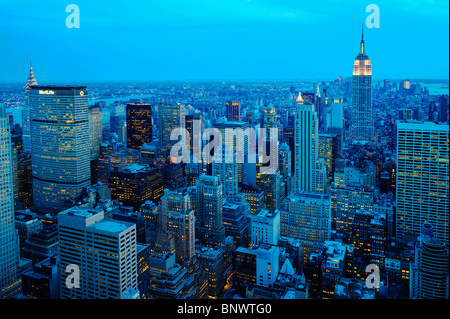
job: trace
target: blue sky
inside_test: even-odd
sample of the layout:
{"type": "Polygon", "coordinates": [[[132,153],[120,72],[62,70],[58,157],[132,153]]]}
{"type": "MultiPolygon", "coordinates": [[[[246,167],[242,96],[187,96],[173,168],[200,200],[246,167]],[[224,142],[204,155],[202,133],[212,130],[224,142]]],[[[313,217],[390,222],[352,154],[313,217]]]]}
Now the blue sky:
{"type": "Polygon", "coordinates": [[[369,14],[365,10],[370,3],[377,4],[380,9],[380,28],[365,29],[366,51],[372,60],[374,77],[378,79],[421,79],[428,78],[449,79],[449,2],[445,0],[425,0],[419,1],[389,0],[177,0],[87,1],[83,0],[27,1],[14,1],[0,0],[0,82],[22,82],[26,79],[31,55],[37,80],[43,82],[162,80],[212,79],[217,80],[318,80],[327,80],[351,76],[353,60],[358,53],[362,25],[369,14]],[[80,29],[66,28],[66,6],[73,3],[80,7],[80,29]]]}

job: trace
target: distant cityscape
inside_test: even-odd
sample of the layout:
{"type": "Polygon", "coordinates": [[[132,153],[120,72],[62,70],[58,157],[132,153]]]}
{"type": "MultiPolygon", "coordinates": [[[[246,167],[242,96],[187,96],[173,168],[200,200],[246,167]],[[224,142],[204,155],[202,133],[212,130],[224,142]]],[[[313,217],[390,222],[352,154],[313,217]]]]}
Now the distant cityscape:
{"type": "Polygon", "coordinates": [[[333,80],[315,81],[208,81],[111,83],[51,83],[41,78],[32,64],[22,83],[0,83],[0,299],[216,299],[222,300],[287,299],[449,299],[449,80],[389,79],[372,79],[372,62],[363,37],[355,40],[355,58],[352,71],[333,80]],[[172,151],[180,143],[190,151],[181,161],[172,151]],[[175,129],[186,130],[188,138],[186,142],[173,134],[175,129]],[[255,163],[249,160],[255,142],[258,151],[255,163]],[[253,137],[247,132],[264,128],[264,134],[253,137]],[[226,154],[217,152],[221,147],[232,151],[226,154]],[[267,165],[275,165],[275,170],[267,170],[267,165]],[[226,134],[229,130],[237,133],[231,137],[226,134]],[[200,149],[197,157],[191,150],[200,149]]]}

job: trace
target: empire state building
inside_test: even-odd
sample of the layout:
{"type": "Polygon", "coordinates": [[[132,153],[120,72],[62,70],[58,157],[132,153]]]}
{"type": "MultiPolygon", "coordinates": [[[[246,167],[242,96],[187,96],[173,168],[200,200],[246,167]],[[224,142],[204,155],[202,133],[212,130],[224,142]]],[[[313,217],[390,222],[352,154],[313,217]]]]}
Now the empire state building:
{"type": "Polygon", "coordinates": [[[356,58],[353,67],[352,108],[352,123],[351,136],[353,141],[371,142],[374,137],[374,129],[372,109],[372,67],[371,62],[365,51],[364,33],[363,32],[360,49],[360,52],[356,58]]]}

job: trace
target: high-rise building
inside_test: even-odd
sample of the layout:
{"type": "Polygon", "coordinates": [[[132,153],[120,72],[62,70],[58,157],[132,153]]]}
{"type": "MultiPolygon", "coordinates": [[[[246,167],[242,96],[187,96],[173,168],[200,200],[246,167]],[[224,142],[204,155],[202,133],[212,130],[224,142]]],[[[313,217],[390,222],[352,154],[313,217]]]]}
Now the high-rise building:
{"type": "Polygon", "coordinates": [[[259,245],[264,243],[272,245],[278,245],[278,241],[280,237],[280,215],[279,211],[271,212],[265,209],[254,215],[249,215],[250,222],[251,236],[251,248],[256,249],[259,245]]]}
{"type": "Polygon", "coordinates": [[[338,232],[346,234],[350,231],[353,217],[356,210],[363,210],[372,211],[374,203],[374,193],[373,189],[367,189],[361,186],[353,186],[353,185],[341,187],[337,187],[335,183],[331,188],[331,194],[332,212],[331,216],[332,224],[332,228],[338,232]]]}
{"type": "Polygon", "coordinates": [[[158,107],[158,120],[159,132],[158,130],[159,145],[165,153],[167,158],[170,156],[170,151],[173,145],[177,144],[179,139],[175,140],[170,139],[172,131],[177,128],[181,129],[185,129],[185,105],[178,103],[171,105],[161,103],[158,107]]]}
{"type": "Polygon", "coordinates": [[[342,98],[338,99],[339,98],[335,99],[334,100],[331,107],[331,119],[329,128],[339,129],[343,129],[344,120],[343,105],[343,100],[342,98]]]}
{"type": "Polygon", "coordinates": [[[218,297],[225,285],[232,272],[233,252],[235,247],[232,237],[227,237],[222,244],[215,247],[214,248],[202,246],[196,249],[196,257],[200,265],[205,271],[208,277],[208,296],[218,297]]]}
{"type": "Polygon", "coordinates": [[[449,96],[447,95],[441,95],[439,99],[439,121],[443,123],[449,122],[449,96]]]}
{"type": "MultiPolygon", "coordinates": [[[[295,122],[295,166],[294,170],[295,186],[294,188],[303,191],[311,192],[318,191],[324,191],[323,178],[324,163],[318,159],[319,144],[318,125],[318,120],[314,105],[310,98],[304,99],[301,92],[296,100],[297,106],[295,122]]],[[[307,97],[311,96],[308,93],[307,97]]]]}
{"type": "Polygon", "coordinates": [[[136,224],[105,218],[102,210],[77,207],[59,213],[58,217],[60,248],[60,262],[61,272],[60,279],[61,299],[125,299],[130,292],[136,292],[138,288],[137,277],[136,224]],[[77,285],[77,275],[79,280],[77,285]]]}
{"type": "Polygon", "coordinates": [[[261,181],[260,185],[264,192],[264,198],[267,209],[273,212],[278,209],[279,209],[285,196],[286,196],[285,191],[284,182],[283,184],[282,176],[279,171],[274,172],[276,173],[270,174],[262,174],[261,181]]]}
{"type": "Polygon", "coordinates": [[[254,185],[244,185],[241,189],[241,194],[242,192],[245,196],[245,200],[249,205],[251,214],[257,214],[263,209],[266,207],[264,196],[264,191],[254,185]]]}
{"type": "Polygon", "coordinates": [[[276,130],[278,135],[278,131],[277,116],[276,110],[273,104],[272,103],[268,105],[268,107],[264,109],[263,120],[263,126],[266,131],[265,132],[265,138],[268,142],[271,138],[278,140],[278,136],[276,136],[272,137],[271,134],[272,134],[271,130],[276,130]]]}
{"type": "Polygon", "coordinates": [[[292,172],[291,167],[291,151],[288,144],[287,143],[283,143],[279,146],[278,165],[278,169],[283,177],[284,180],[291,176],[292,172]]]}
{"type": "Polygon", "coordinates": [[[100,146],[102,142],[102,118],[100,110],[98,107],[89,107],[89,122],[90,142],[91,156],[90,154],[91,159],[97,159],[100,155],[100,146]]]}
{"type": "Polygon", "coordinates": [[[159,224],[160,230],[170,232],[175,235],[176,259],[177,263],[188,268],[191,265],[195,256],[195,212],[191,205],[191,201],[190,194],[187,193],[185,189],[170,191],[165,189],[164,194],[159,203],[159,224]]]}
{"type": "Polygon", "coordinates": [[[421,235],[415,247],[415,256],[414,260],[411,264],[410,271],[410,299],[449,299],[449,248],[442,242],[433,236],[433,226],[428,223],[424,223],[421,235]]]}
{"type": "Polygon", "coordinates": [[[210,176],[202,174],[196,182],[196,236],[204,246],[213,248],[223,242],[225,238],[225,228],[223,222],[223,186],[220,182],[219,178],[215,176],[210,176]]]}
{"type": "Polygon", "coordinates": [[[331,202],[330,195],[326,194],[311,192],[293,191],[287,199],[285,204],[280,210],[280,226],[281,236],[287,236],[300,239],[302,243],[301,247],[303,259],[303,262],[306,262],[312,252],[318,253],[322,252],[324,241],[329,240],[331,235],[331,202]]]}
{"type": "Polygon", "coordinates": [[[22,294],[30,298],[37,299],[59,299],[60,295],[59,268],[59,257],[50,257],[35,264],[32,269],[29,269],[22,273],[22,294]]]}
{"type": "Polygon", "coordinates": [[[234,121],[238,122],[241,120],[240,117],[241,110],[240,108],[241,106],[239,101],[228,101],[226,104],[226,117],[228,121],[234,121]]]}
{"type": "Polygon", "coordinates": [[[72,200],[78,197],[84,188],[89,187],[91,182],[90,162],[89,127],[88,94],[85,86],[31,86],[29,93],[30,114],[32,149],[33,185],[33,204],[43,207],[48,207],[59,210],[66,200],[72,200]]]}
{"type": "Polygon", "coordinates": [[[280,268],[279,263],[279,258],[280,250],[277,245],[273,245],[262,243],[256,250],[256,284],[264,287],[273,286],[279,273],[280,268]]]}
{"type": "Polygon", "coordinates": [[[29,95],[29,91],[32,86],[37,86],[38,84],[35,78],[33,71],[32,65],[30,60],[30,69],[29,74],[25,88],[25,95],[24,106],[22,112],[22,130],[23,148],[23,152],[27,153],[31,153],[31,145],[30,124],[30,111],[29,98],[28,100],[29,95]]]}
{"type": "Polygon", "coordinates": [[[223,206],[223,220],[225,228],[225,237],[231,236],[233,237],[236,247],[240,246],[244,247],[248,247],[248,232],[249,232],[247,220],[247,216],[250,215],[250,208],[249,204],[245,201],[245,197],[242,193],[232,198],[228,198],[223,206]]]}
{"type": "Polygon", "coordinates": [[[334,177],[335,165],[335,161],[338,156],[338,138],[336,134],[332,134],[320,133],[319,136],[319,146],[318,157],[324,159],[324,164],[326,168],[328,180],[331,182],[334,177]]]}
{"type": "Polygon", "coordinates": [[[126,206],[132,206],[136,212],[148,199],[157,204],[159,200],[163,195],[163,179],[160,171],[156,168],[152,168],[134,163],[127,165],[115,167],[111,170],[108,184],[111,190],[111,199],[120,201],[126,206]]]}
{"type": "Polygon", "coordinates": [[[220,161],[213,160],[212,167],[212,175],[218,176],[224,188],[224,196],[228,198],[234,196],[238,193],[238,184],[243,182],[243,166],[247,164],[246,156],[248,153],[249,140],[247,135],[236,133],[239,131],[245,132],[249,127],[248,123],[244,122],[232,122],[225,120],[219,120],[214,123],[214,127],[220,130],[222,142],[222,160],[220,161]],[[237,134],[230,134],[226,132],[234,132],[237,134]],[[244,155],[240,158],[240,154],[244,155]]]}
{"type": "Polygon", "coordinates": [[[144,104],[128,103],[126,107],[127,148],[140,149],[143,145],[152,141],[152,110],[150,104],[144,104]]]}
{"type": "Polygon", "coordinates": [[[448,246],[449,238],[449,126],[445,124],[437,124],[432,122],[398,121],[397,126],[397,164],[396,203],[397,207],[396,220],[396,237],[401,238],[407,233],[420,234],[424,223],[432,224],[434,231],[434,236],[448,246]]]}
{"type": "Polygon", "coordinates": [[[322,293],[321,295],[322,299],[334,299],[335,290],[336,284],[339,278],[345,274],[347,254],[347,247],[340,242],[334,241],[325,241],[324,245],[323,260],[321,265],[322,289],[322,293]]]}
{"type": "Polygon", "coordinates": [[[0,299],[9,297],[20,289],[21,279],[18,271],[20,258],[19,249],[19,237],[15,229],[14,214],[13,174],[12,163],[12,151],[10,131],[8,120],[6,114],[4,105],[0,103],[0,197],[0,249],[1,253],[0,264],[0,299]]]}
{"type": "Polygon", "coordinates": [[[360,51],[355,60],[353,67],[352,105],[352,119],[353,121],[351,131],[352,140],[371,142],[374,137],[374,127],[372,109],[372,68],[371,61],[365,52],[364,33],[361,42],[360,51]]]}

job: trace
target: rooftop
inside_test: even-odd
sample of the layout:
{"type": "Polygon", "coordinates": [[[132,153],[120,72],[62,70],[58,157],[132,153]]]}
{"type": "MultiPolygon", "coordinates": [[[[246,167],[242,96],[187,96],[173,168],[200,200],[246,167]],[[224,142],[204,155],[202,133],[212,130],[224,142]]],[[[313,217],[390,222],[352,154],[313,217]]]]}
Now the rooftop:
{"type": "Polygon", "coordinates": [[[91,228],[93,229],[115,233],[121,232],[127,229],[128,224],[123,223],[119,221],[113,220],[109,220],[105,219],[101,221],[92,225],[91,228]]]}

